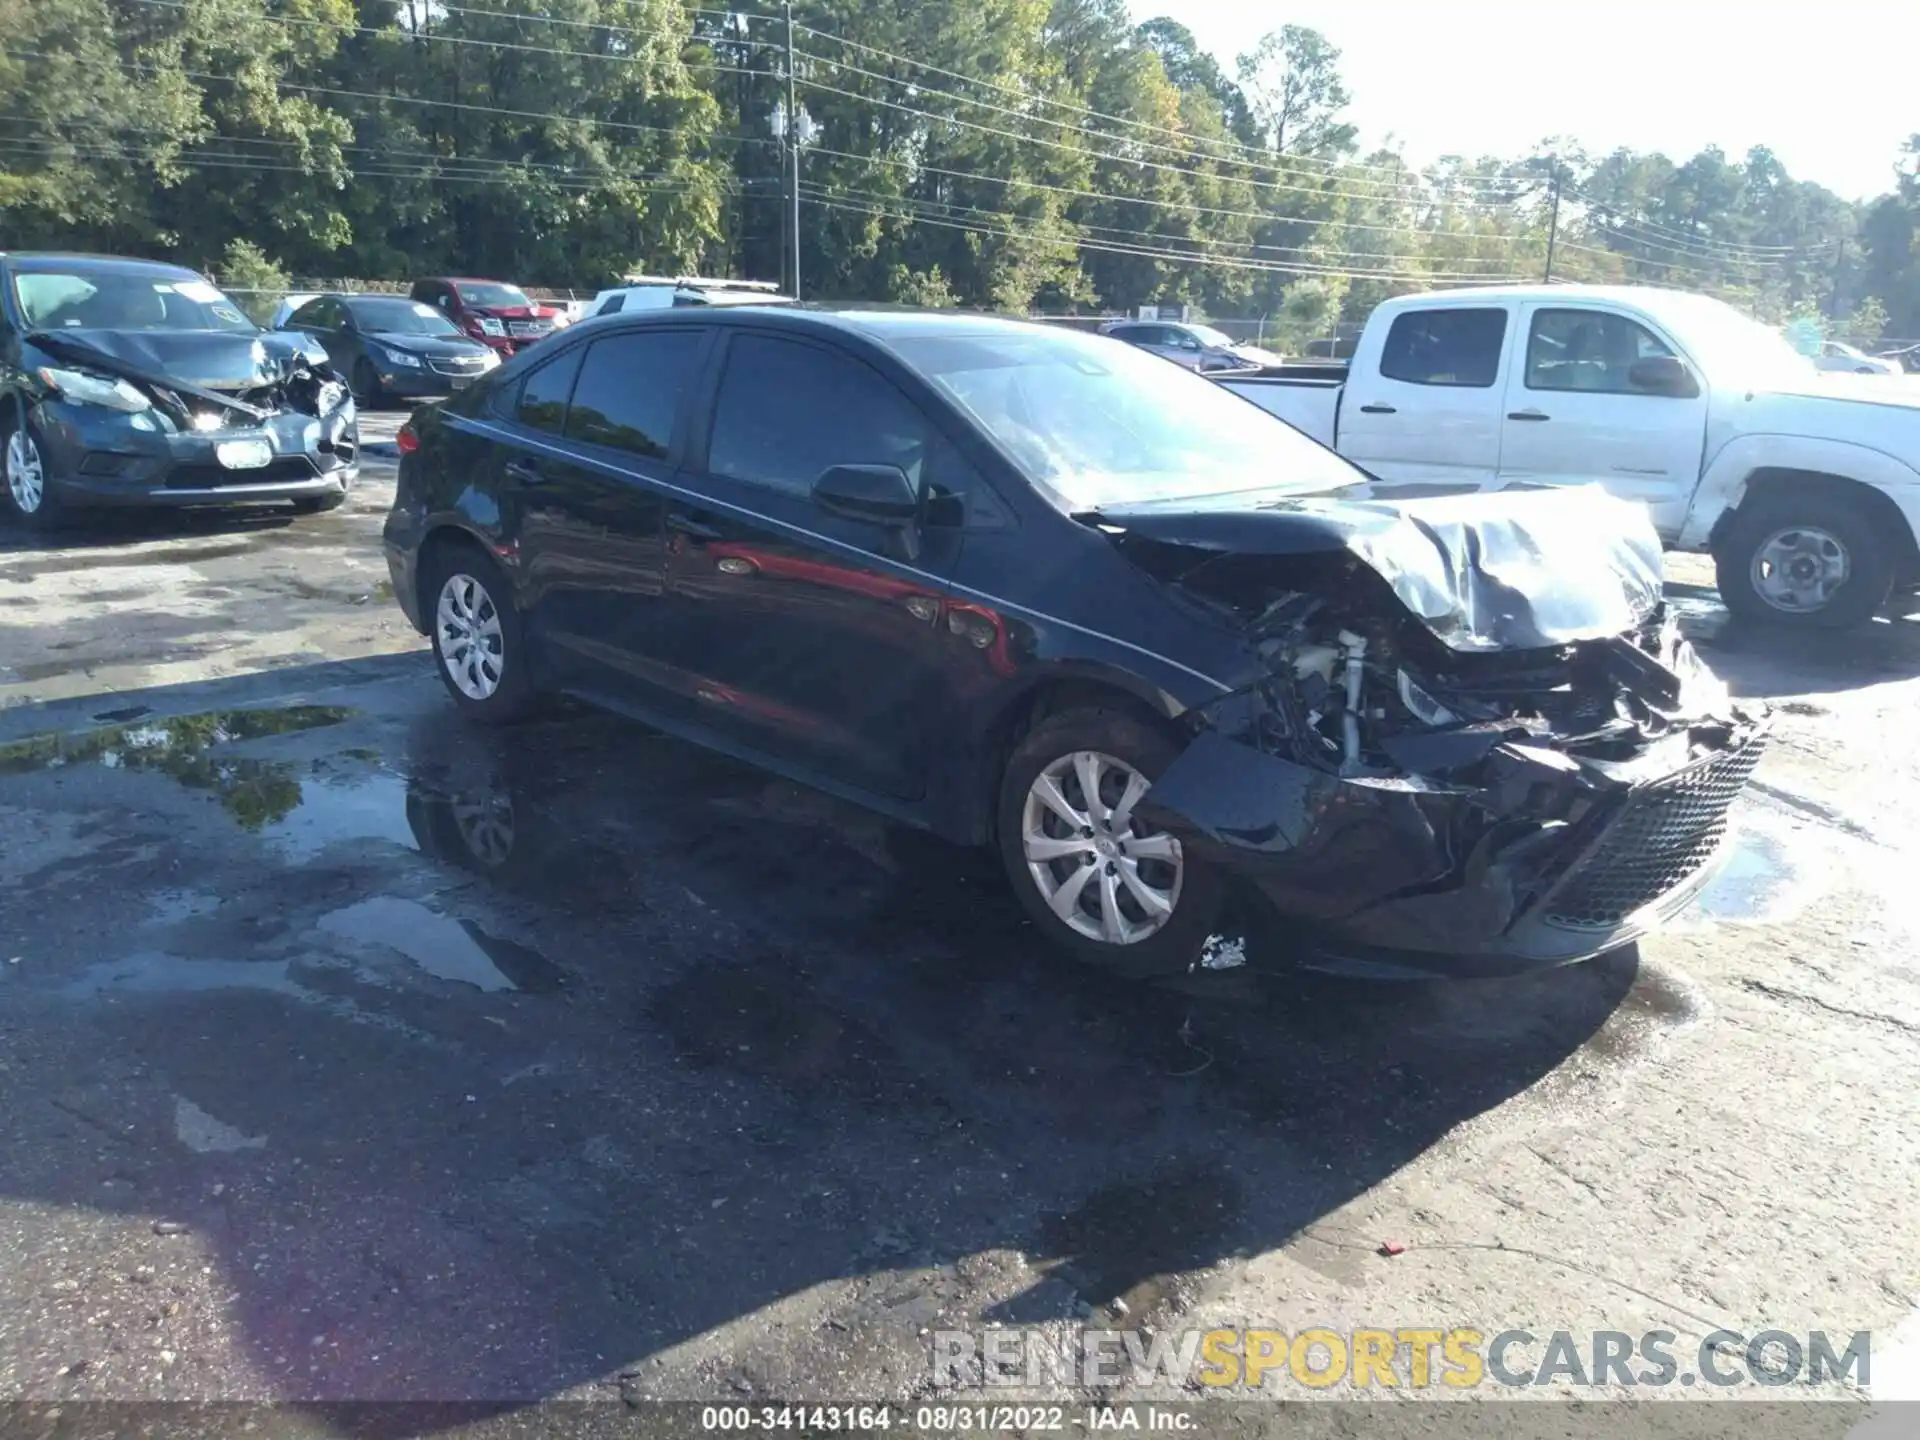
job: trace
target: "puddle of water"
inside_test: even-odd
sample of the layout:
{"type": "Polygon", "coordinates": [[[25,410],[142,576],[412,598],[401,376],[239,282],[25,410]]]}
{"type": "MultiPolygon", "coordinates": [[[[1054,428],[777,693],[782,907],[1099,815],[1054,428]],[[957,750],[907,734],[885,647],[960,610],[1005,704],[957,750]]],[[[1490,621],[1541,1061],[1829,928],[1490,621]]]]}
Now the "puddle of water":
{"type": "Polygon", "coordinates": [[[382,895],[330,912],[320,918],[319,928],[343,938],[395,951],[435,978],[472,986],[486,992],[513,991],[545,994],[561,988],[561,972],[536,951],[486,933],[473,923],[448,917],[420,903],[382,895]]]}
{"type": "Polygon", "coordinates": [[[1180,1275],[1207,1267],[1223,1256],[1222,1247],[1242,1209],[1240,1184],[1225,1170],[1199,1165],[1170,1170],[1141,1183],[1114,1184],[1097,1190],[1073,1210],[1044,1217],[1039,1238],[1043,1253],[1054,1260],[1051,1267],[1094,1304],[1122,1301],[1129,1315],[1141,1316],[1176,1290],[1180,1275]]]}
{"type": "Polygon", "coordinates": [[[158,951],[147,951],[97,965],[63,989],[67,998],[86,999],[109,993],[181,994],[233,989],[252,989],[299,997],[305,993],[289,977],[289,962],[211,960],[193,959],[158,951]]]}
{"type": "Polygon", "coordinates": [[[1819,863],[1808,853],[1813,846],[1795,841],[1791,832],[1747,823],[1736,826],[1716,876],[1701,892],[1692,906],[1672,923],[1675,930],[1699,930],[1717,923],[1778,923],[1799,914],[1822,886],[1819,863]]]}
{"type": "Polygon", "coordinates": [[[346,707],[294,706],[284,708],[213,712],[132,723],[73,733],[39,735],[0,746],[0,775],[29,773],[88,763],[165,774],[186,788],[210,791],[241,827],[256,831],[281,820],[302,803],[303,793],[293,767],[287,763],[221,754],[219,747],[232,743],[338,724],[358,713],[346,707]]]}
{"type": "Polygon", "coordinates": [[[213,913],[223,901],[216,893],[188,890],[167,890],[154,893],[149,898],[149,921],[155,925],[169,925],[213,913]]]}
{"type": "Polygon", "coordinates": [[[410,849],[418,849],[418,842],[407,816],[407,784],[402,778],[384,772],[346,779],[302,785],[301,803],[263,830],[265,837],[278,843],[296,857],[308,858],[334,843],[351,840],[385,841],[410,849]]]}

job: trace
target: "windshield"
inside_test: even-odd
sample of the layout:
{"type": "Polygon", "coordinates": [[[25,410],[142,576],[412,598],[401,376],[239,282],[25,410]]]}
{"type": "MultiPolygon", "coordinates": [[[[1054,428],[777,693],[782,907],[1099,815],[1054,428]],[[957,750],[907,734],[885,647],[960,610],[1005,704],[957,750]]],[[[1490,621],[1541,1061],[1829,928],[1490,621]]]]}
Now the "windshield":
{"type": "Polygon", "coordinates": [[[1658,307],[1648,306],[1651,314],[1670,325],[1674,338],[1698,360],[1714,383],[1739,387],[1804,384],[1819,373],[1812,360],[1801,353],[1778,331],[1746,316],[1723,302],[1702,296],[1676,294],[1663,297],[1658,307]]]}
{"type": "Polygon", "coordinates": [[[1216,348],[1233,348],[1237,343],[1224,333],[1210,327],[1200,326],[1188,326],[1188,331],[1204,345],[1216,348]]]}
{"type": "Polygon", "coordinates": [[[457,288],[461,300],[468,305],[492,308],[515,307],[526,307],[532,304],[527,295],[517,286],[491,282],[462,282],[457,288]]]}
{"type": "Polygon", "coordinates": [[[68,271],[39,269],[14,275],[15,298],[28,328],[42,330],[77,328],[116,330],[203,330],[250,332],[257,328],[225,294],[198,277],[151,271],[78,268],[68,271]]]}
{"type": "Polygon", "coordinates": [[[365,331],[390,334],[458,336],[462,334],[458,327],[433,307],[409,300],[352,301],[348,308],[358,326],[365,331]]]}
{"type": "Polygon", "coordinates": [[[1271,489],[1307,494],[1363,482],[1365,476],[1330,451],[1246,400],[1149,353],[1111,339],[1065,331],[1008,332],[902,337],[891,343],[906,361],[971,414],[1019,463],[1030,479],[1057,493],[1071,510],[1091,510],[1110,504],[1271,489]]]}

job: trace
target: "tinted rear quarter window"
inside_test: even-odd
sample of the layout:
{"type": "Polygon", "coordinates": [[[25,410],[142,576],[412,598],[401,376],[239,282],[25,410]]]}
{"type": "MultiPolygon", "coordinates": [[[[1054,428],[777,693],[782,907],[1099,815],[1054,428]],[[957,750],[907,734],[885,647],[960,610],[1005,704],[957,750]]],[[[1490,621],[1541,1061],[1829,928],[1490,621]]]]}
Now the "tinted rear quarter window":
{"type": "Polygon", "coordinates": [[[695,329],[647,330],[602,338],[587,347],[567,414],[565,433],[571,439],[653,457],[664,456],[671,441],[675,418],[691,379],[702,335],[695,329]]]}
{"type": "Polygon", "coordinates": [[[921,482],[935,434],[924,417],[895,386],[854,357],[812,345],[751,333],[733,337],[714,413],[708,467],[714,474],[805,496],[823,471],[837,464],[891,464],[904,469],[917,486],[921,482]]]}
{"type": "Polygon", "coordinates": [[[581,347],[576,347],[533,370],[517,385],[503,393],[503,404],[518,422],[529,427],[558,434],[563,430],[568,401],[580,365],[581,347]]]}
{"type": "Polygon", "coordinates": [[[1422,385],[1486,388],[1497,382],[1506,328],[1506,311],[1498,308],[1414,309],[1394,319],[1383,349],[1380,368],[1384,378],[1422,385]]]}

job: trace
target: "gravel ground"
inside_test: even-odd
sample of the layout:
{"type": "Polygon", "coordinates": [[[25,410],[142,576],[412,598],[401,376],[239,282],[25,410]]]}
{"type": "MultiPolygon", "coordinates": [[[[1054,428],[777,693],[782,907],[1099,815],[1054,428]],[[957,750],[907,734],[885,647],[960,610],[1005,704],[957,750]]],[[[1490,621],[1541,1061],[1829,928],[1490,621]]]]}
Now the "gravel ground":
{"type": "Polygon", "coordinates": [[[0,543],[0,1397],[22,1400],[701,1400],[950,1398],[928,1365],[931,1332],[995,1322],[1173,1332],[1214,1326],[1674,1331],[1684,1358],[1708,1331],[1875,1332],[1874,1395],[1905,1386],[1920,1271],[1910,1200],[1920,1168],[1920,1103],[1902,1077],[1920,1056],[1919,893],[1908,880],[1920,777],[1907,737],[1920,693],[1920,622],[1896,618],[1855,636],[1798,644],[1729,627],[1695,561],[1676,562],[1674,592],[1709,660],[1742,690],[1780,702],[1779,737],[1743,807],[1731,866],[1694,915],[1634,952],[1518,982],[1383,987],[1231,971],[1168,987],[1126,987],[1071,967],[1036,942],[989,862],[611,718],[575,713],[499,736],[460,727],[387,593],[375,542],[391,472],[373,464],[347,509],[311,519],[129,519],[53,547],[0,543]]]}

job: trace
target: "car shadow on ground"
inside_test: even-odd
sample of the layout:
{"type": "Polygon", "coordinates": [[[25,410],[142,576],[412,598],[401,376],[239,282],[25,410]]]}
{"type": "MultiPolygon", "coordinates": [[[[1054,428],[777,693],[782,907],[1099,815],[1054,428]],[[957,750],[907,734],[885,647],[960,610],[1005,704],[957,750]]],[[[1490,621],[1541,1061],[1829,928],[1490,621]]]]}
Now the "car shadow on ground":
{"type": "Polygon", "coordinates": [[[1884,681],[1909,678],[1920,672],[1920,595],[1899,595],[1866,625],[1847,631],[1800,630],[1745,621],[1730,615],[1712,587],[1668,581],[1665,594],[1680,616],[1682,628],[1714,670],[1738,694],[1762,698],[1847,691],[1884,681]]]}
{"type": "MultiPolygon", "coordinates": [[[[928,1327],[1006,1321],[1168,1326],[1240,1264],[1310,1230],[1329,1282],[1360,1280],[1385,1236],[1323,1229],[1324,1218],[1470,1122],[1552,1075],[1572,1106],[1590,1102],[1684,1000],[1629,953],[1499,984],[1368,985],[1233,971],[1154,986],[1124,985],[1062,959],[1036,937],[988,856],[953,847],[611,717],[572,714],[493,734],[465,728],[421,674],[406,718],[266,738],[182,785],[228,786],[251,765],[290,767],[203,835],[144,790],[108,859],[51,861],[26,887],[40,905],[79,904],[110,882],[151,912],[181,911],[159,948],[109,936],[54,1018],[25,1027],[2,1089],[18,1127],[4,1192],[16,1200],[135,1213],[186,1226],[218,1252],[229,1326],[286,1398],[530,1401],[629,1370],[629,1387],[692,1385],[709,1394],[925,1393],[928,1327]],[[399,982],[367,948],[407,955],[439,979],[399,982]],[[713,1330],[765,1316],[760,1343],[712,1342],[713,1330]],[[127,1097],[101,1141],[102,1096],[127,1097]],[[212,896],[178,900],[185,870],[212,896]]],[[[66,767],[62,804],[96,781],[109,805],[128,773],[66,767]]]]}

